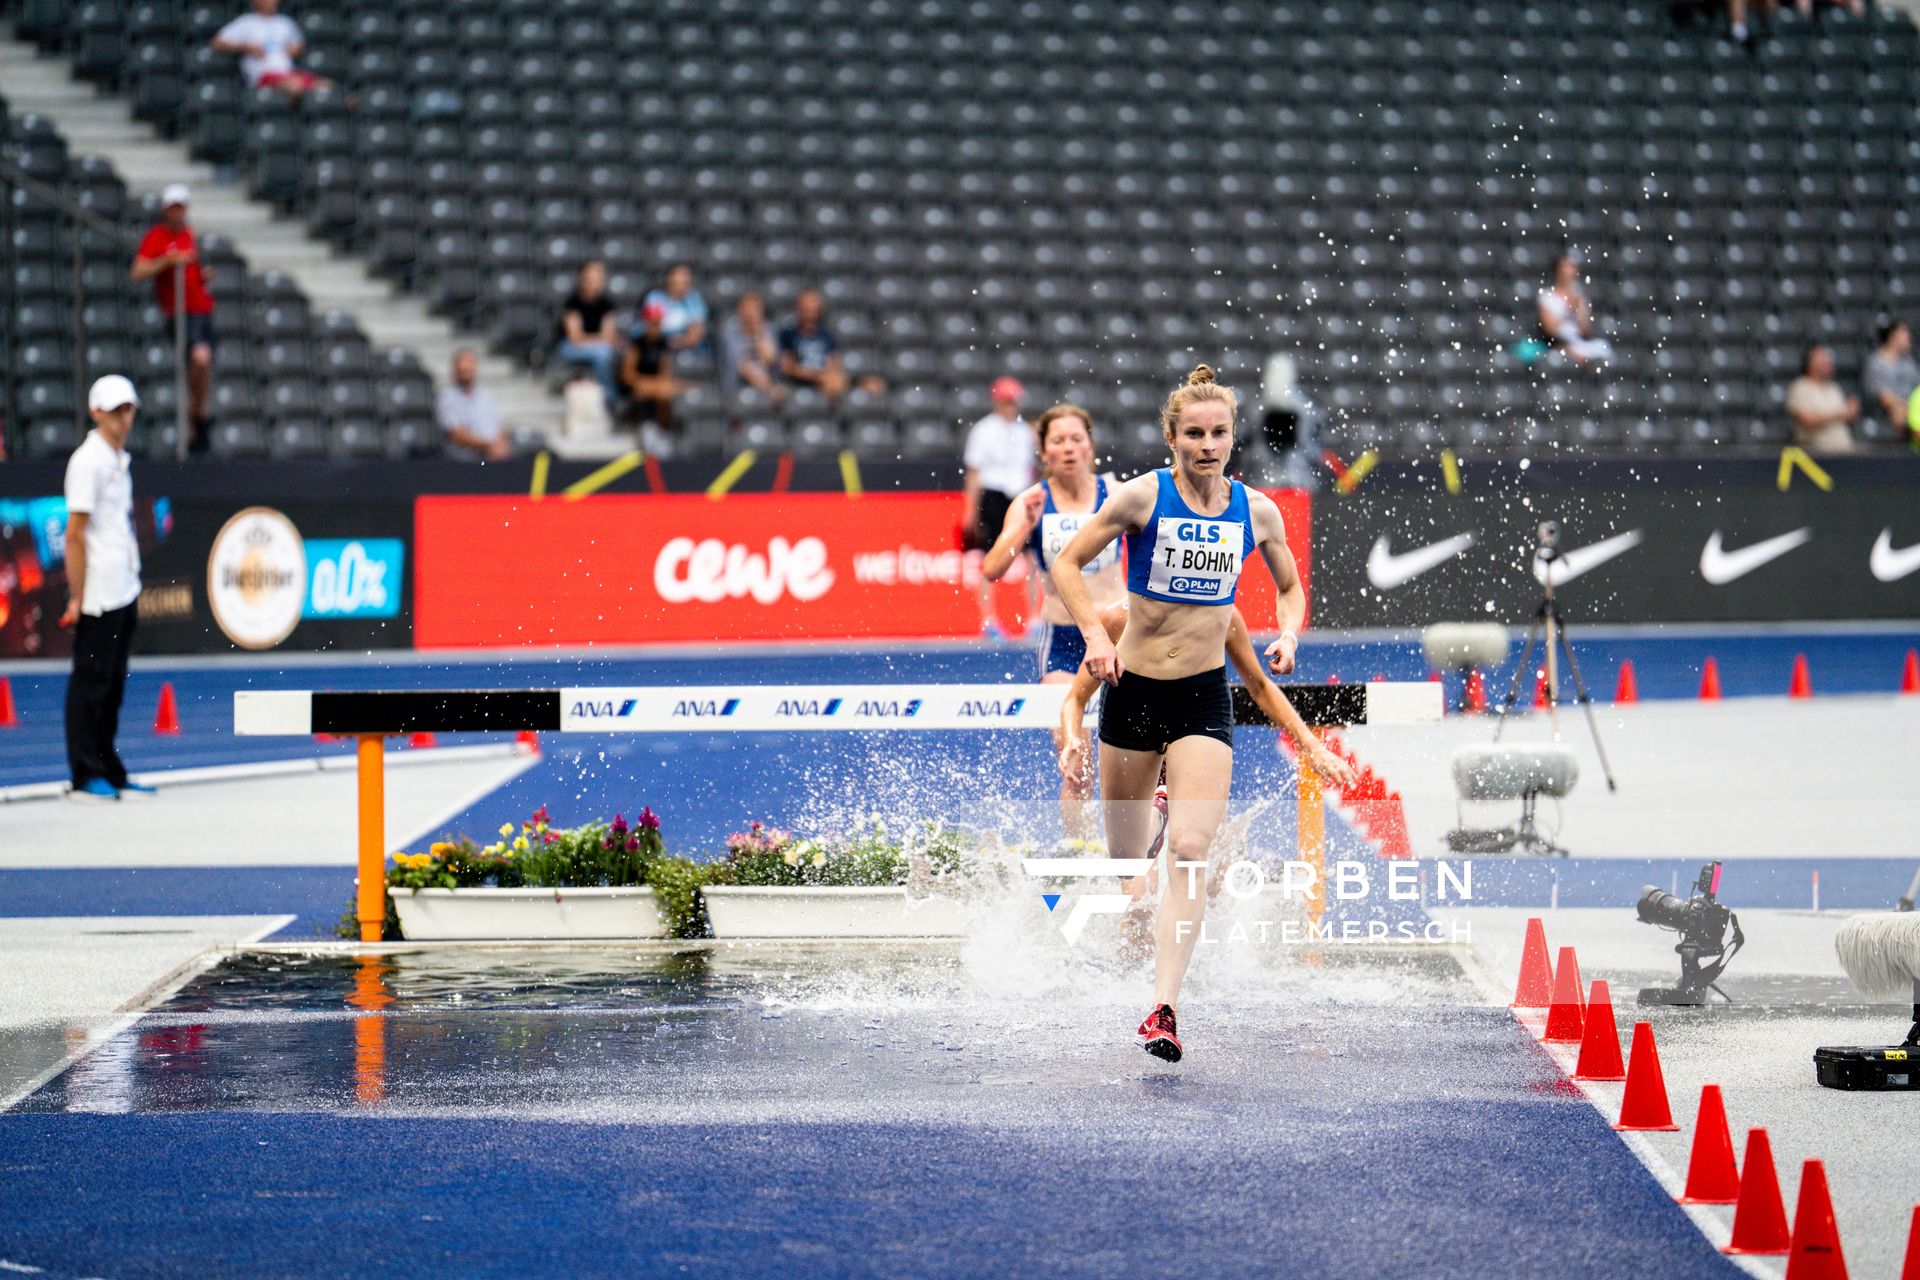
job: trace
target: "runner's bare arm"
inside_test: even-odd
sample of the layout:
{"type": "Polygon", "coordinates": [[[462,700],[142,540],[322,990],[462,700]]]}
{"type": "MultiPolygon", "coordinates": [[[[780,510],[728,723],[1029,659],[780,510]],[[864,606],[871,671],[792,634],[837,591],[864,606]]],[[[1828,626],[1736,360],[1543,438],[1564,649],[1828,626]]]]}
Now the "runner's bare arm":
{"type": "Polygon", "coordinates": [[[1082,569],[1119,536],[1142,527],[1152,512],[1158,489],[1158,478],[1151,472],[1121,485],[1080,529],[1056,557],[1053,578],[1056,594],[1082,632],[1087,644],[1086,668],[1098,679],[1117,684],[1122,669],[1114,642],[1109,637],[1082,577],[1082,569]]]}
{"type": "Polygon", "coordinates": [[[988,582],[998,581],[1008,572],[1039,518],[1046,497],[1040,485],[1033,485],[1018,495],[1008,509],[999,536],[983,558],[982,575],[988,582]]]}
{"type": "Polygon", "coordinates": [[[1262,493],[1250,491],[1248,495],[1250,512],[1256,544],[1272,575],[1278,592],[1277,621],[1282,634],[1267,648],[1266,657],[1271,671],[1278,676],[1294,671],[1298,640],[1297,628],[1306,611],[1306,598],[1295,561],[1286,543],[1284,521],[1272,500],[1262,493]]]}
{"type": "Polygon", "coordinates": [[[1290,735],[1305,758],[1320,776],[1343,788],[1352,785],[1355,778],[1352,768],[1329,750],[1311,730],[1284,694],[1268,677],[1256,652],[1244,617],[1236,606],[1230,624],[1227,643],[1230,658],[1259,709],[1290,735]]]}

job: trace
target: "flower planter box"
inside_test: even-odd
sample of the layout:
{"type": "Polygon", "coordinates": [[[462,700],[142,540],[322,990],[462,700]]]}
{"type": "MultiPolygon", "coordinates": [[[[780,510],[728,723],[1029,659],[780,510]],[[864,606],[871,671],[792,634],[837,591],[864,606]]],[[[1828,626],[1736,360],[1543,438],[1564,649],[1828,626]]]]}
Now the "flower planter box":
{"type": "Polygon", "coordinates": [[[571,940],[657,938],[669,936],[650,887],[397,889],[390,890],[405,938],[410,941],[499,939],[510,940],[571,940]]]}
{"type": "Polygon", "coordinates": [[[966,914],[959,902],[939,897],[911,899],[902,887],[782,886],[705,886],[701,891],[714,937],[728,939],[854,937],[957,937],[965,934],[966,914]]]}

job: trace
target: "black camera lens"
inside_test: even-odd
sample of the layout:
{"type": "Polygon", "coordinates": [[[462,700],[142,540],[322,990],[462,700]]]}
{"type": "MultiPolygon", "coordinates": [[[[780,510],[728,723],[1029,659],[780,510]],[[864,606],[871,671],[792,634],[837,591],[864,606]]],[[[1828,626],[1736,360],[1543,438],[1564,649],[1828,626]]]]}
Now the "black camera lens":
{"type": "Polygon", "coordinates": [[[1669,893],[1652,886],[1645,886],[1636,908],[1638,918],[1643,922],[1671,930],[1683,931],[1687,925],[1690,913],[1688,904],[1669,893]]]}

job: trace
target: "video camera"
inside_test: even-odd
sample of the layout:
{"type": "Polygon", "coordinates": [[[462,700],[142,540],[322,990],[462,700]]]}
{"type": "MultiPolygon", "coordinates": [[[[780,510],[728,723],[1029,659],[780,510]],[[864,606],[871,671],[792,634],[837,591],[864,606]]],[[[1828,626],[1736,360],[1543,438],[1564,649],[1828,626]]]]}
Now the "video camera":
{"type": "Polygon", "coordinates": [[[1694,894],[1684,901],[1653,886],[1645,886],[1636,908],[1639,920],[1681,934],[1675,949],[1681,960],[1680,982],[1673,988],[1644,988],[1639,993],[1640,1005],[1697,1006],[1706,1003],[1706,993],[1712,989],[1731,1004],[1731,999],[1715,983],[1745,940],[1736,914],[1717,900],[1723,866],[1718,860],[1704,865],[1693,886],[1694,894]]]}

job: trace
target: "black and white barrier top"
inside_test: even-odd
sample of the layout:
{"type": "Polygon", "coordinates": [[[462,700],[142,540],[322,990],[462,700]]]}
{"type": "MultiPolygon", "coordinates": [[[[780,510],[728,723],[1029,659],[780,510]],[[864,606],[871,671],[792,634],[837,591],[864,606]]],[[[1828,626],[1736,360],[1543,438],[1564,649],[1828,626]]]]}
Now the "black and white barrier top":
{"type": "MultiPolygon", "coordinates": [[[[235,693],[234,726],[239,735],[376,734],[477,731],[595,732],[685,732],[694,731],[1047,729],[1056,725],[1067,685],[989,684],[648,687],[597,687],[536,690],[240,691],[235,693]]],[[[1430,682],[1373,682],[1365,684],[1289,684],[1280,688],[1310,726],[1438,723],[1443,709],[1441,685],[1430,682]]],[[[1242,686],[1233,687],[1236,725],[1270,725],[1242,686]]]]}

